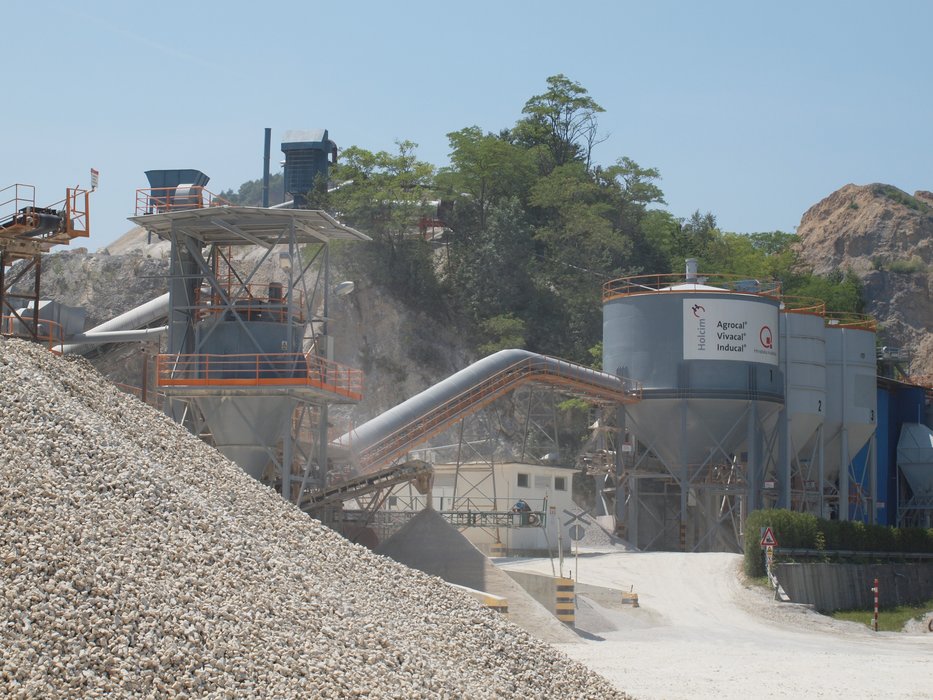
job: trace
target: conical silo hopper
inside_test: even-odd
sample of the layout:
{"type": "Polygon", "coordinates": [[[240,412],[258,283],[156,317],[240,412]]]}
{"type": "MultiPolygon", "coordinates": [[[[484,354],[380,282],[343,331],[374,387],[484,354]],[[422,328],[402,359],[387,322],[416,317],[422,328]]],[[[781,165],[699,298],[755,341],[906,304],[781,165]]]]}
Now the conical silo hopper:
{"type": "Polygon", "coordinates": [[[289,425],[289,418],[295,408],[295,401],[285,396],[211,396],[194,399],[211,432],[214,442],[218,450],[252,476],[258,479],[262,477],[283,434],[283,426],[289,425]]]}
{"type": "Polygon", "coordinates": [[[897,465],[907,482],[912,493],[912,501],[917,502],[929,503],[933,502],[933,432],[925,425],[913,423],[903,423],[897,447],[897,465]]]}

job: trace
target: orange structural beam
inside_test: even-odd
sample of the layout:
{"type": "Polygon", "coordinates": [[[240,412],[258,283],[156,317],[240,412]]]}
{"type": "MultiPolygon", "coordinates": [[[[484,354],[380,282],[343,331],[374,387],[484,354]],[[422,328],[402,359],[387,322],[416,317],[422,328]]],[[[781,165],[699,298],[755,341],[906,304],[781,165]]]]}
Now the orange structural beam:
{"type": "Polygon", "coordinates": [[[587,378],[570,370],[570,364],[565,368],[541,358],[529,358],[520,361],[493,375],[431,410],[359,453],[360,467],[367,469],[390,463],[415,447],[447,429],[454,423],[479,410],[503,395],[526,383],[544,383],[553,384],[568,392],[597,402],[630,404],[640,400],[642,391],[640,383],[620,377],[618,387],[610,387],[594,378],[587,378]]]}
{"type": "Polygon", "coordinates": [[[204,354],[162,354],[157,357],[157,384],[161,387],[219,388],[234,387],[311,387],[357,401],[362,399],[363,372],[313,355],[300,353],[277,353],[273,354],[240,354],[226,355],[204,354]]]}

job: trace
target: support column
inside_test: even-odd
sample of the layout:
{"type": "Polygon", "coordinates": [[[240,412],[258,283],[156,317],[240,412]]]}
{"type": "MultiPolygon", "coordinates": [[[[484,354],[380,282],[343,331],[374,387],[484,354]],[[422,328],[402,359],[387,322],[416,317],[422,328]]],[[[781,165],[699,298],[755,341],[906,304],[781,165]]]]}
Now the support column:
{"type": "Polygon", "coordinates": [[[687,436],[687,421],[688,399],[681,399],[681,411],[680,434],[681,438],[680,471],[680,511],[679,542],[681,551],[688,552],[687,537],[687,512],[690,476],[689,453],[689,442],[687,436]]]}
{"type": "Polygon", "coordinates": [[[791,492],[792,480],[792,466],[796,459],[795,447],[792,445],[789,426],[789,413],[785,403],[778,416],[779,428],[778,472],[777,477],[779,488],[778,508],[790,509],[792,504],[791,492]]]}
{"type": "Polygon", "coordinates": [[[33,306],[33,318],[32,335],[34,340],[39,341],[39,306],[41,282],[41,256],[37,255],[34,259],[34,283],[33,306]]]}
{"type": "Polygon", "coordinates": [[[760,509],[760,493],[761,489],[759,443],[759,432],[757,428],[757,403],[749,400],[747,424],[747,451],[746,474],[748,494],[747,501],[748,513],[760,509]]]}

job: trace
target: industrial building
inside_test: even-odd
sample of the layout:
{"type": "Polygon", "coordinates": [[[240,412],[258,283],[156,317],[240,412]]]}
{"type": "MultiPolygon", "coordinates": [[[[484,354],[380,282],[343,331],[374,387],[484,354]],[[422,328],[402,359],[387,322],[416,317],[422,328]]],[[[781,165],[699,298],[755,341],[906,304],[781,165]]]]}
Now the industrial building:
{"type": "MultiPolygon", "coordinates": [[[[334,525],[375,532],[394,517],[430,506],[490,551],[550,549],[567,534],[555,517],[572,507],[572,471],[538,460],[483,465],[434,463],[419,452],[429,441],[519,387],[545,387],[583,398],[600,408],[600,451],[581,462],[598,484],[597,516],[639,549],[739,551],[747,513],[765,507],[780,507],[843,520],[929,526],[933,505],[933,435],[927,426],[928,390],[879,375],[875,324],[869,317],[828,312],[821,301],[786,298],[777,282],[710,274],[688,260],[684,274],[629,277],[604,284],[603,371],[519,350],[502,351],[481,360],[334,440],[327,430],[330,406],[359,402],[363,391],[362,372],[336,363],[328,330],[330,298],[352,290],[352,283],[331,280],[329,242],[368,238],[313,206],[315,190],[325,187],[336,147],[326,130],[289,132],[282,144],[289,203],[258,207],[234,206],[207,191],[207,175],[194,169],[148,170],[149,187],[137,190],[133,222],[171,246],[167,294],[86,332],[81,311],[42,302],[39,290],[41,254],[86,232],[86,191],[69,192],[65,207],[40,209],[13,190],[12,207],[0,211],[0,308],[3,334],[33,337],[59,352],[81,352],[98,344],[166,338],[156,362],[156,381],[166,413],[301,508],[334,525]],[[25,300],[11,291],[25,270],[5,276],[19,258],[36,271],[34,295],[25,300]],[[516,515],[512,506],[520,498],[532,505],[530,515],[516,515]],[[271,265],[276,277],[258,281],[271,265]]],[[[271,141],[267,129],[265,158],[268,168],[271,141]]]]}

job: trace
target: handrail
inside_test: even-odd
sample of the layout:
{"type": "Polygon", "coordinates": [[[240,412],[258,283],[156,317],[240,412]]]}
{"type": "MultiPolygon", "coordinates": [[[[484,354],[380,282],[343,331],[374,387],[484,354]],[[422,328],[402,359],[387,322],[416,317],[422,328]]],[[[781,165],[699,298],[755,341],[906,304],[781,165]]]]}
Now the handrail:
{"type": "MultiPolygon", "coordinates": [[[[199,321],[209,317],[231,311],[240,314],[247,320],[285,321],[288,310],[289,300],[283,288],[281,296],[274,297],[269,294],[269,284],[251,284],[245,285],[220,281],[219,285],[230,302],[234,305],[232,309],[223,303],[220,297],[213,288],[196,288],[193,309],[199,321]],[[261,317],[266,313],[269,317],[261,317]]],[[[300,323],[304,322],[304,296],[300,290],[293,290],[297,296],[293,305],[293,319],[300,323]]]]}
{"type": "Polygon", "coordinates": [[[157,356],[156,379],[158,387],[283,387],[302,386],[315,387],[357,401],[362,399],[363,372],[311,354],[297,353],[261,353],[257,354],[161,354],[157,356]]]}
{"type": "Polygon", "coordinates": [[[781,298],[782,306],[781,311],[788,313],[811,314],[825,317],[826,311],[826,306],[824,301],[815,298],[783,295],[781,298]]]}
{"type": "Polygon", "coordinates": [[[31,185],[15,184],[0,190],[0,198],[6,192],[11,191],[6,200],[0,203],[0,235],[5,239],[4,246],[16,257],[27,257],[49,251],[53,245],[67,244],[75,237],[89,237],[89,192],[81,188],[66,188],[66,195],[64,199],[47,207],[36,207],[35,202],[35,187],[31,185]]]}
{"type": "Polygon", "coordinates": [[[202,186],[183,187],[137,188],[136,193],[135,216],[141,216],[175,211],[227,206],[233,206],[230,202],[211,192],[202,186]]]}
{"type": "Polygon", "coordinates": [[[869,315],[850,312],[827,312],[825,315],[826,326],[832,328],[864,330],[872,332],[876,332],[877,328],[877,321],[869,315]]]}
{"type": "Polygon", "coordinates": [[[60,355],[60,348],[64,339],[63,327],[58,322],[40,318],[38,328],[34,334],[30,329],[33,322],[33,317],[30,313],[22,316],[10,315],[0,316],[0,335],[34,341],[48,344],[48,348],[53,354],[60,355]]]}
{"type": "Polygon", "coordinates": [[[21,183],[15,183],[4,188],[0,189],[0,198],[7,197],[6,201],[0,201],[0,221],[15,214],[22,209],[35,207],[35,186],[21,183]],[[25,194],[20,194],[21,188],[25,194]]]}
{"type": "Polygon", "coordinates": [[[781,285],[779,281],[767,279],[759,280],[741,276],[715,273],[689,276],[685,273],[672,274],[651,274],[626,277],[607,281],[603,286],[603,302],[634,295],[665,293],[672,291],[699,291],[713,293],[737,293],[775,298],[780,297],[781,285]],[[676,289],[682,285],[687,285],[688,289],[676,289]],[[689,289],[691,285],[698,288],[693,290],[689,289]]]}
{"type": "Polygon", "coordinates": [[[580,367],[569,362],[538,356],[523,359],[490,376],[428,411],[412,421],[360,451],[358,458],[361,469],[368,470],[380,465],[390,463],[413,448],[445,430],[458,420],[479,410],[504,394],[525,383],[540,382],[555,384],[592,399],[617,403],[632,403],[641,399],[641,383],[619,377],[620,387],[613,389],[593,379],[589,381],[578,373],[567,371],[572,367],[580,367]]]}

